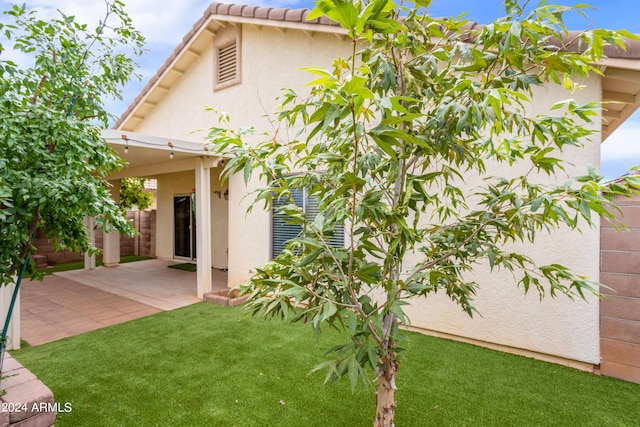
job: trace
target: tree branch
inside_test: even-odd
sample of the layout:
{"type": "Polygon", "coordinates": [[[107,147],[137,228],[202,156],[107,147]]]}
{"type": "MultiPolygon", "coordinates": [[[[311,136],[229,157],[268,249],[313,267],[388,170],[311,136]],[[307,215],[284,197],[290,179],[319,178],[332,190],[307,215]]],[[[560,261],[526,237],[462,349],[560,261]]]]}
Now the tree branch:
{"type": "Polygon", "coordinates": [[[32,246],[34,234],[38,227],[40,220],[40,210],[38,206],[34,210],[33,218],[31,224],[29,225],[28,232],[29,239],[24,245],[19,257],[23,262],[19,264],[13,264],[8,271],[8,276],[13,276],[18,270],[24,262],[26,262],[25,258],[29,252],[32,246]]]}

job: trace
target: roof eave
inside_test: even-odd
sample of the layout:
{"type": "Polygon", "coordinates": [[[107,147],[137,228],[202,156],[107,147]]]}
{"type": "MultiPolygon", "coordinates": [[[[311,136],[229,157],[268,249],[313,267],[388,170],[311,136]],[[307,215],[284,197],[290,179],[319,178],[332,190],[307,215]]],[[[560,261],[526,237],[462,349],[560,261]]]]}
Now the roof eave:
{"type": "MultiPolygon", "coordinates": [[[[158,90],[168,91],[170,87],[163,87],[162,83],[171,72],[184,73],[175,67],[186,55],[197,40],[205,34],[213,36],[217,30],[226,25],[250,25],[256,27],[273,27],[285,30],[295,30],[310,33],[314,32],[331,33],[341,38],[346,37],[346,31],[334,22],[325,17],[307,21],[309,9],[270,8],[266,7],[213,3],[205,11],[202,16],[193,26],[173,52],[124,112],[114,125],[116,129],[133,129],[131,122],[144,119],[143,115],[135,116],[144,104],[156,105],[148,98],[158,90]]],[[[623,98],[625,106],[620,109],[611,102],[603,114],[602,137],[603,141],[640,107],[640,92],[625,90],[621,92],[614,92],[612,98],[610,91],[603,90],[603,101],[615,101],[623,98]]],[[[633,74],[634,79],[640,75],[640,40],[629,40],[627,44],[627,50],[622,50],[613,46],[608,46],[605,53],[610,56],[599,63],[605,70],[625,70],[633,74]]],[[[606,84],[620,78],[619,73],[615,76],[609,71],[604,78],[606,84]]],[[[575,39],[574,31],[567,37],[575,39]]],[[[473,22],[473,27],[482,27],[473,22]]]]}
{"type": "Polygon", "coordinates": [[[602,83],[602,97],[603,107],[602,116],[603,120],[602,125],[602,134],[601,141],[603,142],[617,129],[636,111],[640,108],[640,60],[633,58],[613,58],[609,57],[601,60],[598,64],[603,72],[602,83]]]}
{"type": "Polygon", "coordinates": [[[254,6],[240,6],[217,3],[213,3],[205,11],[203,15],[183,38],[181,42],[163,64],[114,124],[113,129],[121,129],[134,118],[139,107],[147,101],[150,95],[160,88],[162,81],[174,70],[176,65],[189,50],[196,40],[205,34],[214,35],[217,30],[226,24],[239,25],[245,24],[257,27],[276,27],[285,30],[298,30],[308,33],[317,32],[333,34],[341,38],[346,36],[346,31],[334,22],[325,17],[319,18],[309,21],[304,20],[309,13],[308,9],[292,9],[266,8],[254,6]]]}

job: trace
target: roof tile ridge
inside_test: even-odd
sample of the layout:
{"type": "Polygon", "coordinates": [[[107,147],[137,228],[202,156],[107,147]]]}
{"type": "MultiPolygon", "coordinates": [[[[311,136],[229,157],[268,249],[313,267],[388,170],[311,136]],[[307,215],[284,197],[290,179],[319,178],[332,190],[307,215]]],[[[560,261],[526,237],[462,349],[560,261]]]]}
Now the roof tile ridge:
{"type": "Polygon", "coordinates": [[[285,21],[296,22],[304,22],[304,15],[306,11],[308,11],[309,10],[305,8],[301,8],[299,9],[288,9],[285,13],[285,21]]]}
{"type": "Polygon", "coordinates": [[[290,11],[290,8],[274,8],[269,12],[268,19],[270,20],[285,21],[286,14],[289,9],[290,11]]]}
{"type": "Polygon", "coordinates": [[[247,6],[246,5],[242,5],[230,4],[229,8],[228,9],[228,15],[233,16],[243,16],[242,13],[243,9],[247,6]]]}

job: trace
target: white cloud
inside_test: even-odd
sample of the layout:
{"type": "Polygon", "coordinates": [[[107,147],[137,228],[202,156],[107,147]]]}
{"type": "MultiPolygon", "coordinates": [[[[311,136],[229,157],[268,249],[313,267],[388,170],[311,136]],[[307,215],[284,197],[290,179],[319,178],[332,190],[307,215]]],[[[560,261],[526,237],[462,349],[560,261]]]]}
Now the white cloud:
{"type": "Polygon", "coordinates": [[[632,158],[637,159],[640,163],[640,117],[635,119],[632,117],[612,134],[601,146],[601,158],[603,162],[608,161],[628,159],[632,158]]]}
{"type": "Polygon", "coordinates": [[[603,174],[608,178],[614,178],[622,175],[628,171],[632,166],[640,165],[640,115],[636,113],[611,135],[601,146],[601,169],[603,174]]]}
{"type": "Polygon", "coordinates": [[[127,3],[127,9],[136,27],[148,40],[151,45],[166,45],[171,48],[177,45],[183,36],[191,29],[193,25],[201,16],[206,8],[212,3],[208,0],[189,0],[160,2],[153,0],[139,0],[127,3]]]}
{"type": "MultiPolygon", "coordinates": [[[[211,2],[210,0],[183,0],[179,2],[173,1],[141,0],[126,1],[125,9],[133,21],[134,26],[147,38],[150,44],[159,45],[175,46],[201,15],[211,2]]],[[[66,0],[62,2],[58,0],[29,0],[27,7],[38,11],[40,19],[48,19],[57,16],[56,10],[60,9],[64,14],[75,16],[77,21],[91,25],[97,24],[104,16],[106,9],[105,0],[66,0]]],[[[6,10],[11,2],[0,0],[1,10],[6,10]]]]}
{"type": "MultiPolygon", "coordinates": [[[[201,16],[212,0],[127,0],[125,9],[132,19],[135,26],[147,40],[148,53],[135,61],[141,66],[138,71],[142,76],[142,83],[134,80],[123,90],[124,102],[110,102],[109,110],[119,115],[133,99],[141,88],[154,74],[193,25],[201,16]]],[[[631,118],[602,145],[602,169],[607,175],[624,173],[626,165],[640,164],[640,118],[631,118]]],[[[51,18],[57,15],[57,9],[68,15],[74,15],[78,22],[86,23],[91,26],[96,25],[104,16],[106,9],[104,0],[28,0],[27,7],[37,9],[41,18],[51,18]]],[[[240,4],[253,4],[268,7],[309,7],[311,2],[307,0],[259,0],[250,2],[240,2],[240,4]]],[[[0,0],[0,10],[8,9],[12,1],[0,0]]],[[[25,58],[16,56],[15,60],[24,64],[25,58]]],[[[9,57],[9,52],[4,52],[4,58],[9,57]]]]}
{"type": "MultiPolygon", "coordinates": [[[[123,91],[125,102],[109,101],[107,106],[111,112],[118,114],[122,113],[128,104],[135,97],[142,86],[153,75],[211,3],[211,0],[184,0],[180,2],[156,0],[130,0],[125,3],[125,10],[131,18],[135,27],[140,31],[147,41],[146,45],[147,53],[135,61],[140,65],[138,72],[142,77],[142,84],[136,80],[131,82],[123,91]]],[[[58,0],[28,0],[27,9],[35,9],[40,19],[48,20],[59,16],[57,10],[69,16],[74,16],[77,22],[87,24],[90,28],[98,25],[105,15],[107,9],[104,0],[66,0],[62,2],[58,0]]],[[[3,59],[9,59],[23,65],[29,64],[29,58],[24,55],[8,50],[3,53],[3,59]]],[[[0,0],[0,11],[9,10],[12,1],[0,0]]],[[[7,18],[0,14],[0,21],[7,22],[7,18]]]]}

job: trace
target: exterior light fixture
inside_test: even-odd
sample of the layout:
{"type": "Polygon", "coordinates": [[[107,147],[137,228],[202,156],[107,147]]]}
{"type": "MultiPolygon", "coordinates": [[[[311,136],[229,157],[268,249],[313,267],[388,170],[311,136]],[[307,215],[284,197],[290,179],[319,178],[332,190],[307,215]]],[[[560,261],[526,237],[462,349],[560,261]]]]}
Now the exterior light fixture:
{"type": "Polygon", "coordinates": [[[128,144],[128,138],[126,134],[122,134],[121,137],[124,141],[125,139],[125,144],[124,153],[127,154],[128,154],[129,149],[128,144]]]}

